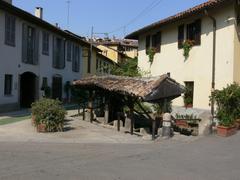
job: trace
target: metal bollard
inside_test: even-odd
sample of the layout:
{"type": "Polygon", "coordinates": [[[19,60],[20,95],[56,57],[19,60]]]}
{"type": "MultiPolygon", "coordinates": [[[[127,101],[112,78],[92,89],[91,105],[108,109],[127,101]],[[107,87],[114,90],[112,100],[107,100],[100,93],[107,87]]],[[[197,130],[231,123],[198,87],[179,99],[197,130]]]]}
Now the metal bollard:
{"type": "Polygon", "coordinates": [[[170,138],[172,135],[172,131],[171,118],[171,114],[167,113],[166,112],[163,116],[163,120],[162,135],[163,137],[170,138]]]}

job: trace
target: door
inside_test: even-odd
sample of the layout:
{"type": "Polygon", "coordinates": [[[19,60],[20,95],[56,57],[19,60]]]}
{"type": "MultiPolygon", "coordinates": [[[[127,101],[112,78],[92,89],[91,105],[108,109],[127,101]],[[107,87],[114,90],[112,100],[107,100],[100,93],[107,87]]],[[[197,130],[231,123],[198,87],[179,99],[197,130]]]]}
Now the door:
{"type": "Polygon", "coordinates": [[[36,87],[37,81],[37,76],[34,74],[30,72],[26,72],[21,75],[20,76],[20,107],[23,108],[30,108],[32,103],[36,100],[37,96],[37,85],[36,87]]]}
{"type": "Polygon", "coordinates": [[[58,76],[54,76],[52,80],[52,98],[55,99],[62,100],[62,88],[63,90],[62,81],[62,77],[57,75],[58,76]]]}

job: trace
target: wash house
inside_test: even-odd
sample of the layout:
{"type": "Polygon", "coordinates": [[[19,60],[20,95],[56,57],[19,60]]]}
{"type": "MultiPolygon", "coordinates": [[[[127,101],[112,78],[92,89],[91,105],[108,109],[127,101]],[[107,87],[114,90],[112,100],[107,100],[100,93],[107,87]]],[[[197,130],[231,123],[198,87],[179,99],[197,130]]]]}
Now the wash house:
{"type": "Polygon", "coordinates": [[[164,75],[156,77],[142,78],[125,77],[108,75],[109,76],[90,76],[74,82],[73,83],[76,89],[83,90],[88,94],[87,102],[83,108],[83,112],[84,119],[93,122],[94,120],[99,121],[103,118],[103,123],[108,124],[117,121],[118,130],[120,130],[120,123],[122,120],[122,124],[129,127],[129,131],[132,135],[134,132],[134,124],[139,120],[133,115],[137,113],[139,114],[134,105],[137,104],[143,113],[143,115],[151,122],[152,126],[152,130],[153,140],[155,137],[156,123],[155,118],[143,107],[142,102],[154,104],[168,102],[180,96],[183,92],[183,87],[168,75],[164,75]],[[125,110],[127,106],[127,114],[125,110]]]}

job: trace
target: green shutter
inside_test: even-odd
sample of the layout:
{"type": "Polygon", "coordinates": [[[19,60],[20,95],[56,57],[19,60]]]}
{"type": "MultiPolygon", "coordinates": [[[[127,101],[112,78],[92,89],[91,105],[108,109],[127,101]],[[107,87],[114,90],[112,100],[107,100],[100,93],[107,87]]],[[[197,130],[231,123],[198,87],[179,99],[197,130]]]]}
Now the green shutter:
{"type": "Polygon", "coordinates": [[[34,51],[33,64],[36,65],[38,64],[39,54],[39,32],[36,28],[35,30],[34,39],[34,51]]]}
{"type": "Polygon", "coordinates": [[[27,63],[28,62],[27,55],[27,31],[28,33],[27,29],[27,25],[25,24],[23,24],[22,27],[22,62],[27,63]]]}

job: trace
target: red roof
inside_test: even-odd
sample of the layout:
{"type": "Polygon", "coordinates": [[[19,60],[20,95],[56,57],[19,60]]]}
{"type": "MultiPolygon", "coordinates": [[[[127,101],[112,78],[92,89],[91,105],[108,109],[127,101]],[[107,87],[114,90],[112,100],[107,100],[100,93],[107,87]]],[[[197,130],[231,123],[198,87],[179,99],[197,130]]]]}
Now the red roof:
{"type": "Polygon", "coordinates": [[[233,3],[235,1],[233,0],[210,0],[206,2],[189,9],[185,11],[181,12],[177,14],[164,19],[149,25],[128,35],[127,34],[126,38],[131,39],[138,39],[139,34],[149,31],[151,29],[172,23],[192,16],[195,15],[203,14],[204,12],[204,10],[210,10],[215,9],[219,7],[221,7],[227,4],[233,3]]]}

